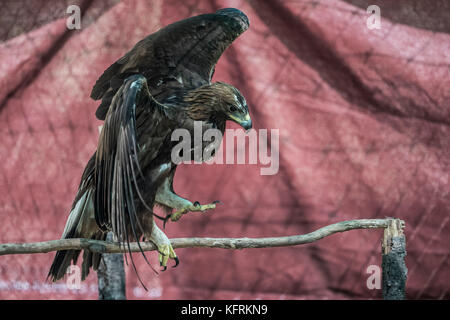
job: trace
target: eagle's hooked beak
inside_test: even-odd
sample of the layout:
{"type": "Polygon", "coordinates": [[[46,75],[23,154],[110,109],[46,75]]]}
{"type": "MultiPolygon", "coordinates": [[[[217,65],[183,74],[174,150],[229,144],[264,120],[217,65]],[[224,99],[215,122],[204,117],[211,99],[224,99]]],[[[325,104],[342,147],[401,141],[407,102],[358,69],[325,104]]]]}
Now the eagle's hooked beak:
{"type": "Polygon", "coordinates": [[[243,129],[247,131],[251,129],[252,127],[252,122],[249,114],[247,112],[244,117],[240,117],[235,115],[229,115],[230,119],[238,124],[243,127],[243,129]]]}

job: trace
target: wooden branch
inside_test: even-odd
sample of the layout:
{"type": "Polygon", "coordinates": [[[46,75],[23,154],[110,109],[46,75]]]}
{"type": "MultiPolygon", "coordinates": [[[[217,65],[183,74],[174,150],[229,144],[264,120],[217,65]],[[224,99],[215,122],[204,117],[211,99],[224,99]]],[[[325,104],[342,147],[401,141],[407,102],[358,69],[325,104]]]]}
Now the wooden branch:
{"type": "Polygon", "coordinates": [[[405,263],[406,249],[406,240],[403,232],[404,224],[401,220],[390,220],[387,229],[385,227],[382,245],[382,281],[383,285],[382,290],[384,300],[404,300],[406,291],[405,290],[407,278],[407,268],[405,263]]]}
{"type": "MultiPolygon", "coordinates": [[[[174,249],[179,248],[207,247],[212,248],[234,249],[255,248],[261,248],[291,246],[310,243],[339,232],[343,232],[356,229],[362,229],[387,228],[393,219],[390,218],[386,219],[362,219],[345,221],[329,225],[307,234],[281,237],[255,238],[175,238],[170,240],[174,249]]],[[[12,243],[0,244],[0,255],[17,254],[25,254],[44,253],[58,250],[81,249],[87,249],[94,252],[107,253],[118,253],[127,252],[128,249],[119,243],[77,238],[78,239],[65,239],[31,243],[12,243]]],[[[150,242],[142,242],[141,246],[144,251],[151,251],[156,249],[155,245],[150,242]]],[[[140,252],[137,243],[131,243],[131,252],[140,252]]],[[[405,224],[402,220],[394,219],[402,224],[405,224]]]]}
{"type": "MultiPolygon", "coordinates": [[[[126,284],[124,264],[124,258],[123,254],[117,253],[104,253],[101,258],[102,260],[97,271],[98,285],[99,300],[126,300],[126,284]]],[[[106,240],[111,242],[113,239],[113,232],[108,232],[106,240]]]]}

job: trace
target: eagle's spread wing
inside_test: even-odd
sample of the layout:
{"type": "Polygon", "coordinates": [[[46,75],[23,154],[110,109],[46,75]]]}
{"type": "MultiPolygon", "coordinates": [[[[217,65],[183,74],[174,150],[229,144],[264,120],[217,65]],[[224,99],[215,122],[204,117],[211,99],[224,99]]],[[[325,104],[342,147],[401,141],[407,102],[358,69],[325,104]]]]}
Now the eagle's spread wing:
{"type": "MultiPolygon", "coordinates": [[[[140,199],[145,206],[145,201],[137,183],[143,178],[138,158],[138,147],[136,121],[136,113],[145,108],[151,108],[152,117],[158,119],[153,122],[150,118],[147,126],[156,126],[156,122],[163,120],[164,112],[160,111],[161,106],[154,102],[149,94],[145,77],[141,75],[133,75],[126,79],[113,98],[100,135],[95,162],[95,189],[94,204],[95,218],[98,226],[104,230],[111,230],[118,238],[117,240],[129,246],[129,242],[133,240],[139,242],[140,237],[144,232],[139,219],[135,200],[140,199]]],[[[152,212],[151,208],[147,206],[148,211],[152,212]]]]}
{"type": "MultiPolygon", "coordinates": [[[[140,94],[145,94],[145,79],[141,76],[133,76],[126,80],[114,97],[101,132],[96,157],[96,166],[95,183],[96,187],[95,208],[95,215],[97,223],[104,231],[113,227],[115,231],[119,231],[123,228],[126,218],[131,221],[136,221],[133,190],[137,187],[133,185],[136,180],[136,171],[140,171],[137,155],[136,126],[136,102],[140,94]]],[[[115,232],[117,235],[123,232],[115,232]]]]}
{"type": "Polygon", "coordinates": [[[212,77],[215,65],[226,48],[241,34],[249,28],[249,21],[244,13],[236,9],[229,8],[219,10],[215,13],[196,16],[169,25],[137,43],[134,48],[109,67],[97,81],[91,93],[91,97],[96,100],[102,98],[102,102],[96,113],[97,117],[102,120],[104,119],[112,99],[125,78],[132,74],[141,74],[146,77],[152,94],[156,96],[160,92],[167,86],[181,86],[187,88],[194,88],[209,83],[212,77]]]}

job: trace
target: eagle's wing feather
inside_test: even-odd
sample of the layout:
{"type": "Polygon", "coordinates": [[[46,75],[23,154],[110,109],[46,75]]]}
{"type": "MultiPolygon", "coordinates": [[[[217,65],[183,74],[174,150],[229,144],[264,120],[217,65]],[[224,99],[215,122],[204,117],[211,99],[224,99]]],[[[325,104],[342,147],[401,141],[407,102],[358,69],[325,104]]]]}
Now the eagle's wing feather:
{"type": "Polygon", "coordinates": [[[169,25],[137,43],[134,48],[107,69],[97,81],[91,93],[91,97],[96,100],[102,98],[102,102],[96,113],[97,117],[103,120],[109,107],[112,98],[125,78],[132,74],[138,73],[144,75],[147,79],[153,95],[164,90],[166,86],[181,86],[187,88],[193,88],[210,83],[214,70],[215,65],[222,54],[231,43],[249,27],[249,21],[245,14],[238,9],[220,9],[215,13],[196,16],[169,25]]]}
{"type": "Polygon", "coordinates": [[[104,231],[114,227],[114,232],[118,235],[123,223],[124,216],[127,215],[130,220],[135,218],[135,213],[129,204],[133,202],[133,189],[129,187],[137,177],[128,168],[133,167],[138,167],[137,157],[136,126],[136,100],[145,84],[143,77],[135,76],[135,78],[124,83],[113,98],[109,111],[100,135],[96,158],[96,171],[95,178],[96,194],[94,204],[96,222],[104,231]]]}
{"type": "Polygon", "coordinates": [[[138,148],[136,124],[136,112],[145,107],[154,107],[153,112],[159,117],[164,117],[163,113],[158,113],[158,106],[151,101],[145,77],[141,75],[133,75],[126,79],[113,98],[100,135],[95,162],[95,189],[94,204],[95,218],[99,227],[104,230],[111,230],[121,243],[129,245],[130,240],[139,242],[140,236],[145,232],[138,216],[135,200],[140,199],[151,213],[151,204],[146,205],[138,186],[138,181],[143,178],[138,158],[138,148]]]}

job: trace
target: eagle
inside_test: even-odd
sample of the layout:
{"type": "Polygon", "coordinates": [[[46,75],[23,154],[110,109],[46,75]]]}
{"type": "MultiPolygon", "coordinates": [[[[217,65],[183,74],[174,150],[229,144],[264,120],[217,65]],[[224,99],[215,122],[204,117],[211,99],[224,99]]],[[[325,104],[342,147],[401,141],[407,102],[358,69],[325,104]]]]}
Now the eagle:
{"type": "MultiPolygon", "coordinates": [[[[199,15],[173,23],[139,41],[131,50],[105,70],[95,84],[90,95],[93,100],[102,100],[96,112],[96,118],[104,121],[96,150],[86,165],[61,238],[81,238],[105,240],[108,232],[112,232],[115,241],[120,242],[128,251],[133,267],[136,272],[130,249],[130,242],[151,241],[157,246],[159,260],[162,271],[166,270],[169,258],[174,260],[174,266],[178,266],[179,260],[167,236],[155,223],[154,218],[176,221],[185,213],[192,211],[204,211],[215,208],[217,201],[202,205],[196,201],[192,202],[176,194],[173,187],[174,177],[178,163],[173,161],[171,154],[176,142],[171,139],[172,133],[179,128],[188,130],[193,135],[195,123],[200,123],[203,130],[216,129],[223,133],[228,120],[238,123],[247,131],[253,126],[245,98],[235,86],[222,82],[211,82],[218,59],[237,37],[249,28],[249,21],[246,15],[238,9],[226,8],[213,13],[199,15]],[[163,207],[167,213],[166,218],[155,214],[153,210],[156,205],[163,207]]],[[[56,253],[47,278],[56,281],[62,278],[71,264],[76,264],[82,250],[61,250],[56,253]]],[[[102,258],[100,253],[84,250],[81,272],[82,281],[86,278],[91,268],[96,271],[102,258]]],[[[206,148],[210,143],[202,142],[201,147],[206,148]]],[[[141,248],[143,257],[149,263],[141,248]]]]}

